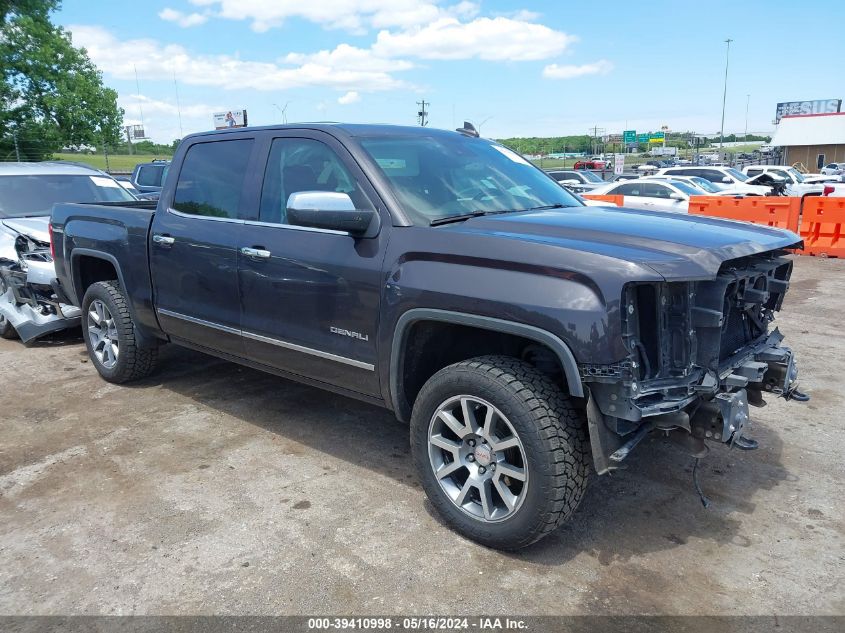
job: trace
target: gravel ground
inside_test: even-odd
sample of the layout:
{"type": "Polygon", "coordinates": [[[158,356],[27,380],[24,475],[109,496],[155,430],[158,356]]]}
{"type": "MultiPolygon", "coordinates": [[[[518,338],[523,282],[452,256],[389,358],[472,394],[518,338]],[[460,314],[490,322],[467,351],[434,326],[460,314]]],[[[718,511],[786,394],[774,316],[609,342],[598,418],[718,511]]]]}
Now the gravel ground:
{"type": "Polygon", "coordinates": [[[845,614],[843,466],[845,408],[840,380],[845,371],[845,261],[799,258],[779,325],[798,354],[803,386],[814,398],[806,404],[771,401],[766,408],[752,410],[760,451],[743,453],[716,447],[702,465],[702,485],[714,504],[703,510],[690,482],[692,461],[658,438],[648,440],[628,459],[626,470],[593,481],[576,516],[555,534],[518,554],[503,554],[465,541],[439,522],[414,478],[406,429],[383,410],[171,346],[163,350],[162,369],[153,378],[123,388],[102,382],[88,361],[78,333],[66,333],[25,349],[19,342],[0,340],[0,614],[592,614],[845,614]]]}

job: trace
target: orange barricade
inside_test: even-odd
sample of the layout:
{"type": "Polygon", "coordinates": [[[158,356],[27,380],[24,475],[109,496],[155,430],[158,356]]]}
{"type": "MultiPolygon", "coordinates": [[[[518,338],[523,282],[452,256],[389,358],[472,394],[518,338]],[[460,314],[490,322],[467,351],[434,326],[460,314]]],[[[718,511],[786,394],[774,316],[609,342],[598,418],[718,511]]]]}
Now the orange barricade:
{"type": "Polygon", "coordinates": [[[845,235],[843,229],[845,225],[845,197],[832,197],[812,196],[805,199],[800,234],[804,241],[805,246],[804,253],[824,257],[845,257],[845,235]]]}
{"type": "Polygon", "coordinates": [[[581,196],[586,199],[602,201],[609,202],[617,206],[624,206],[624,195],[605,195],[585,194],[581,196]]]}
{"type": "Polygon", "coordinates": [[[801,198],[797,197],[752,196],[740,198],[725,196],[691,196],[689,203],[689,214],[711,216],[751,222],[790,230],[797,233],[801,211],[801,198]]]}

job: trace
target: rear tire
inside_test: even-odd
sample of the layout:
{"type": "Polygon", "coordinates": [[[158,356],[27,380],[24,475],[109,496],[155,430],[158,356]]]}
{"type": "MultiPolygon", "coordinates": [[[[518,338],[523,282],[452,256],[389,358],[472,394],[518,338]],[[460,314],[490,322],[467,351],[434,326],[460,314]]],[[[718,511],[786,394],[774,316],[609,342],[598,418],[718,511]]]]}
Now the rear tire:
{"type": "Polygon", "coordinates": [[[91,360],[101,377],[111,383],[121,384],[146,377],[153,372],[157,363],[158,347],[139,347],[136,341],[134,326],[125,297],[117,281],[104,281],[92,284],[85,293],[82,304],[82,327],[84,340],[91,360]]]}
{"type": "Polygon", "coordinates": [[[434,506],[446,522],[459,533],[486,546],[508,550],[520,549],[540,539],[555,529],[572,514],[584,494],[588,477],[589,452],[585,416],[551,380],[531,365],[512,357],[485,356],[454,364],[439,371],[425,384],[415,402],[411,422],[411,443],[414,460],[422,486],[434,506]]]}

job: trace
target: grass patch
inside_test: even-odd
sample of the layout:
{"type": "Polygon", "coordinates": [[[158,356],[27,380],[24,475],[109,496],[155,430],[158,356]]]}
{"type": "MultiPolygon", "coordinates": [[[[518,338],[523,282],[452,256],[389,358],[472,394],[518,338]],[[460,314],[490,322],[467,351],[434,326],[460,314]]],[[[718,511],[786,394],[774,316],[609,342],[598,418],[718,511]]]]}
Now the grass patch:
{"type": "MultiPolygon", "coordinates": [[[[127,155],[112,155],[110,154],[108,158],[108,171],[115,173],[123,172],[126,173],[132,172],[136,164],[149,162],[154,159],[169,159],[173,157],[166,155],[145,155],[141,154],[127,155]]],[[[65,153],[57,153],[53,155],[53,160],[62,160],[83,163],[102,170],[106,170],[106,160],[104,155],[100,154],[91,155],[87,154],[65,153]]]]}

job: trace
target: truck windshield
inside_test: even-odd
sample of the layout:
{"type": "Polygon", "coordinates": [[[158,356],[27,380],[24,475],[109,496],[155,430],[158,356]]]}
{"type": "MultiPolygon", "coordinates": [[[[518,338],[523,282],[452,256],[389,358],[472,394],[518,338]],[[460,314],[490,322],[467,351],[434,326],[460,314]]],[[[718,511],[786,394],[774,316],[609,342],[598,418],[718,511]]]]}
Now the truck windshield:
{"type": "Polygon", "coordinates": [[[10,218],[49,215],[54,204],[68,202],[86,202],[90,203],[131,201],[136,199],[109,176],[100,175],[9,175],[0,177],[0,218],[10,218]]]}
{"type": "Polygon", "coordinates": [[[575,207],[584,205],[548,176],[513,151],[487,140],[459,135],[443,135],[395,137],[365,137],[360,140],[362,146],[386,177],[390,186],[409,217],[415,224],[425,226],[445,218],[506,211],[522,211],[536,208],[575,207]]]}

